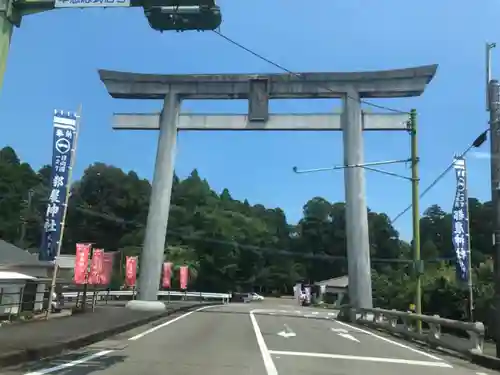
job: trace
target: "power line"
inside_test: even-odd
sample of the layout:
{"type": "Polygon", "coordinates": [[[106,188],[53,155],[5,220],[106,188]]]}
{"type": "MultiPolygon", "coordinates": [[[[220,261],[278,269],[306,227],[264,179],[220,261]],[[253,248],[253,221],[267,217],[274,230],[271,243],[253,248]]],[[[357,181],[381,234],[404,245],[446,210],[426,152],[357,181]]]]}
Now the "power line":
{"type": "MultiPolygon", "coordinates": [[[[212,31],[228,42],[264,61],[284,71],[301,79],[303,78],[301,74],[293,72],[280,64],[275,62],[238,42],[231,38],[216,30],[212,31]]],[[[380,105],[364,100],[351,97],[347,94],[347,98],[358,101],[361,103],[377,108],[401,114],[409,114],[409,112],[385,106],[380,105]]],[[[452,162],[424,191],[420,194],[420,198],[422,198],[454,167],[452,162]]],[[[475,144],[479,139],[489,131],[488,129],[480,135],[460,156],[465,156],[472,148],[477,147],[475,144]]],[[[392,224],[411,209],[413,205],[409,205],[406,209],[399,213],[391,222],[392,224]]],[[[317,86],[331,92],[333,92],[330,88],[319,85],[317,86]]]]}
{"type": "MultiPolygon", "coordinates": [[[[267,63],[276,67],[281,70],[299,78],[304,80],[304,77],[300,74],[292,71],[288,69],[282,65],[272,60],[245,46],[231,38],[216,30],[213,30],[213,32],[228,42],[249,53],[267,63]]],[[[396,113],[409,115],[409,111],[404,111],[397,109],[381,105],[376,104],[362,99],[354,98],[346,94],[346,98],[380,109],[396,113]]],[[[334,91],[328,87],[321,85],[317,84],[318,87],[326,90],[333,93],[334,91]]]]}
{"type": "MultiPolygon", "coordinates": [[[[424,196],[440,182],[453,167],[454,163],[452,161],[433,181],[424,191],[420,194],[419,199],[423,198],[424,196]]],[[[459,157],[464,157],[472,148],[476,148],[480,146],[486,140],[486,136],[489,130],[488,128],[478,136],[471,145],[469,145],[460,155],[459,153],[459,157]]],[[[401,217],[410,210],[414,206],[411,204],[402,211],[391,220],[391,224],[393,224],[401,217]]]]}
{"type": "MultiPolygon", "coordinates": [[[[276,248],[272,248],[246,244],[242,244],[235,241],[223,240],[208,238],[204,235],[194,234],[190,234],[177,230],[167,229],[167,235],[177,236],[184,240],[190,240],[223,245],[230,245],[242,250],[257,252],[266,252],[274,255],[289,256],[295,258],[302,258],[315,260],[336,261],[347,261],[347,256],[337,255],[321,254],[298,252],[276,248]]],[[[97,217],[121,225],[129,225],[138,228],[144,228],[145,224],[134,220],[127,220],[110,213],[100,212],[94,210],[86,207],[69,205],[70,210],[75,209],[89,216],[97,217]]],[[[407,264],[414,262],[409,259],[399,258],[371,258],[371,263],[407,264]]],[[[437,258],[425,260],[428,262],[439,262],[452,260],[455,258],[437,258]]],[[[229,210],[217,211],[220,212],[233,212],[229,210]]],[[[170,206],[175,209],[175,204],[170,206]]]]}

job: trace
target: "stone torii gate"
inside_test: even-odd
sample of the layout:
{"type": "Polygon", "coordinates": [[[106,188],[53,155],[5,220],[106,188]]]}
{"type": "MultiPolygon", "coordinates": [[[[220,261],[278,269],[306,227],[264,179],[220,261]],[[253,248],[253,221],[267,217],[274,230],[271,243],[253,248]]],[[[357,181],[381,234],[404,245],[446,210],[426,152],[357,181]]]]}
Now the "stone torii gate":
{"type": "MultiPolygon", "coordinates": [[[[177,130],[339,130],[343,132],[344,155],[344,165],[352,166],[364,164],[362,130],[407,130],[408,114],[380,114],[362,113],[361,98],[385,98],[419,96],[435,75],[437,64],[412,68],[386,71],[343,73],[257,74],[164,75],[146,74],[99,70],[100,77],[112,97],[123,99],[163,99],[163,111],[159,114],[114,114],[114,129],[135,130],[159,130],[159,137],[144,245],[142,253],[138,300],[130,302],[127,307],[146,310],[163,310],[166,306],[157,300],[168,222],[176,147],[177,130]],[[269,99],[292,99],[340,98],[344,101],[342,114],[269,114],[269,99]],[[233,115],[229,114],[204,115],[200,114],[180,114],[181,102],[185,99],[248,99],[248,114],[233,115]]],[[[359,167],[345,168],[346,223],[350,301],[356,307],[372,307],[372,301],[369,241],[364,169],[359,167]]]]}

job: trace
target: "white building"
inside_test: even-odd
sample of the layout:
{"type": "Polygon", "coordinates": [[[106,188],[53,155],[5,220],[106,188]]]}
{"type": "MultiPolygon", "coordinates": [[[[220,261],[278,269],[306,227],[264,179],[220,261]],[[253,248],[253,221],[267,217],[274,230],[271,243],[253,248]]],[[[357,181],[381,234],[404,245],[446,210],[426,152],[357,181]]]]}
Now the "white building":
{"type": "Polygon", "coordinates": [[[43,308],[44,295],[48,289],[53,263],[38,261],[38,254],[32,254],[0,239],[0,316],[19,314],[22,311],[41,311],[43,308]]]}
{"type": "Polygon", "coordinates": [[[18,314],[27,307],[24,301],[24,292],[28,283],[35,283],[36,287],[36,292],[32,301],[27,301],[33,311],[41,311],[43,308],[43,303],[45,288],[45,284],[41,283],[36,283],[37,278],[16,272],[6,271],[0,271],[0,316],[17,315],[18,314]]]}
{"type": "Polygon", "coordinates": [[[343,276],[334,278],[314,283],[320,288],[320,294],[323,300],[328,300],[328,302],[332,301],[334,305],[339,305],[343,303],[344,299],[348,294],[348,276],[343,276]]]}

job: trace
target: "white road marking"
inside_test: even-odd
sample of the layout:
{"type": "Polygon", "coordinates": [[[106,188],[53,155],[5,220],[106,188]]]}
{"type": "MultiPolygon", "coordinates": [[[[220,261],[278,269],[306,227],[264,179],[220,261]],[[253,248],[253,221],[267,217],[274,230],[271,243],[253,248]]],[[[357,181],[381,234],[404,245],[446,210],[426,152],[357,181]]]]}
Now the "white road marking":
{"type": "Polygon", "coordinates": [[[255,310],[251,310],[249,314],[257,341],[261,354],[266,369],[267,375],[278,375],[277,370],[265,341],[259,327],[256,319],[254,315],[255,310]]]}
{"type": "Polygon", "coordinates": [[[417,349],[411,347],[398,342],[378,335],[374,333],[367,330],[362,329],[340,321],[336,320],[336,323],[347,327],[353,330],[364,333],[371,336],[391,344],[411,351],[427,357],[439,361],[444,362],[444,360],[436,356],[417,349]]]}
{"type": "Polygon", "coordinates": [[[297,335],[293,332],[290,332],[282,331],[278,333],[276,333],[280,336],[284,337],[285,338],[294,337],[297,335]]]}
{"type": "MultiPolygon", "coordinates": [[[[115,351],[113,350],[104,350],[88,356],[83,357],[79,359],[61,364],[56,366],[44,369],[39,370],[34,372],[25,373],[24,375],[43,375],[51,373],[76,366],[90,361],[107,355],[115,351]]],[[[180,316],[166,322],[158,326],[152,328],[144,332],[130,338],[128,339],[132,341],[137,340],[142,337],[159,329],[169,325],[186,317],[194,313],[205,309],[214,307],[218,307],[220,305],[216,305],[212,306],[205,306],[192,311],[186,313],[180,316]]]]}
{"type": "Polygon", "coordinates": [[[349,332],[345,329],[341,328],[331,328],[332,331],[338,333],[347,333],[349,332]]]}
{"type": "Polygon", "coordinates": [[[339,333],[338,335],[342,337],[359,343],[360,341],[351,335],[347,333],[339,333]]]}
{"type": "Polygon", "coordinates": [[[316,312],[312,312],[312,315],[317,315],[320,313],[318,312],[314,311],[316,312]]]}
{"type": "Polygon", "coordinates": [[[128,339],[130,341],[134,341],[139,339],[143,337],[160,329],[180,320],[194,313],[210,308],[216,307],[218,305],[213,305],[215,306],[207,306],[201,307],[195,310],[191,311],[188,312],[173,319],[147,330],[128,339]]]}
{"type": "Polygon", "coordinates": [[[279,313],[279,310],[271,309],[255,309],[251,311],[255,314],[266,314],[275,313],[279,313]]]}
{"type": "Polygon", "coordinates": [[[296,336],[296,333],[292,331],[290,327],[286,324],[284,324],[285,330],[278,333],[278,335],[279,335],[285,338],[294,337],[296,336]]]}
{"type": "Polygon", "coordinates": [[[443,362],[434,362],[413,360],[399,359],[389,358],[356,356],[335,354],[323,353],[295,352],[281,351],[272,350],[268,352],[273,355],[290,356],[300,356],[321,358],[338,359],[355,360],[362,361],[379,362],[400,364],[411,365],[416,365],[432,367],[453,368],[450,364],[443,362]]]}
{"type": "Polygon", "coordinates": [[[32,372],[23,375],[43,375],[69,368],[85,363],[97,358],[107,355],[114,350],[104,350],[82,358],[53,367],[32,372]]]}
{"type": "Polygon", "coordinates": [[[346,329],[340,328],[331,328],[332,331],[336,333],[340,336],[347,339],[354,341],[359,343],[360,341],[351,335],[350,335],[346,329]]]}

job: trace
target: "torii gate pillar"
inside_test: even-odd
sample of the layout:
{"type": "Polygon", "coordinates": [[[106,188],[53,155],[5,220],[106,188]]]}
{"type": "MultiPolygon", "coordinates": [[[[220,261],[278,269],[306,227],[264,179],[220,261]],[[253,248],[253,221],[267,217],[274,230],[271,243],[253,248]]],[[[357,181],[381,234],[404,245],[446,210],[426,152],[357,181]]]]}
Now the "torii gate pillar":
{"type": "MultiPolygon", "coordinates": [[[[360,98],[381,98],[419,96],[436,73],[437,65],[378,72],[344,73],[320,73],[251,75],[241,74],[217,75],[157,75],[126,73],[100,70],[100,77],[112,97],[126,99],[163,99],[164,105],[161,114],[132,115],[116,115],[114,129],[140,129],[159,130],[159,140],[150,201],[145,240],[141,258],[141,268],[139,284],[139,299],[128,304],[130,308],[149,310],[163,310],[166,306],[157,300],[167,227],[174,167],[177,130],[343,130],[344,160],[345,165],[364,164],[362,130],[407,130],[407,114],[368,114],[361,111],[360,98]],[[343,98],[343,111],[341,115],[330,114],[322,115],[309,114],[273,115],[268,113],[268,100],[278,98],[343,98]],[[249,115],[179,115],[181,99],[249,99],[249,115]]],[[[346,223],[350,301],[353,307],[364,308],[372,307],[372,298],[368,222],[364,172],[363,168],[345,168],[346,223]]]]}

